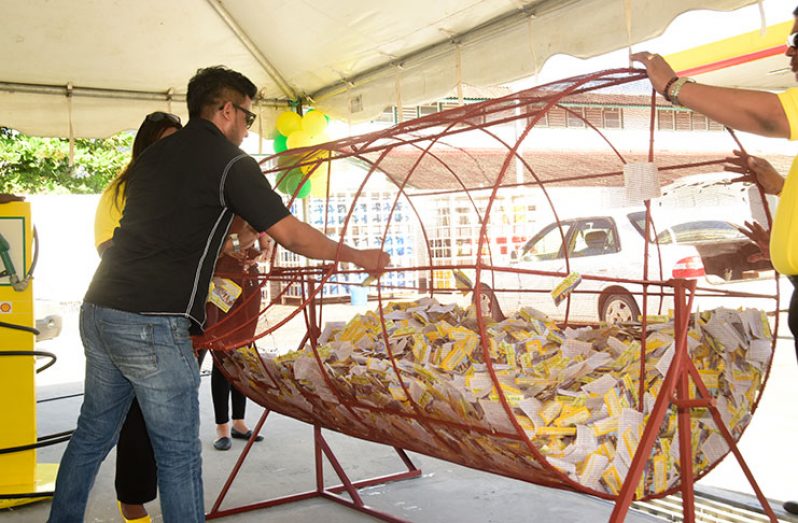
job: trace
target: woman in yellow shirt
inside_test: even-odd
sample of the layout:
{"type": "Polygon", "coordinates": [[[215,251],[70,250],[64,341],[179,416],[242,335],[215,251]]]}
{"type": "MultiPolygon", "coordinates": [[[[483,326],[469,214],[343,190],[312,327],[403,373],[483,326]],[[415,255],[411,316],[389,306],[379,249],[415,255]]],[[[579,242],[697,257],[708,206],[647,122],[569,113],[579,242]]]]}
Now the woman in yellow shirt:
{"type": "MultiPolygon", "coordinates": [[[[157,491],[157,470],[152,447],[138,402],[134,398],[127,417],[120,432],[117,448],[115,485],[121,513],[126,522],[150,523],[151,519],[143,504],[155,499],[157,491]]],[[[159,111],[148,114],[139,128],[134,141],[131,160],[127,167],[109,185],[101,196],[95,216],[95,245],[100,256],[112,245],[114,230],[118,227],[124,210],[127,175],[133,162],[152,144],[177,132],[182,127],[179,116],[159,111]]]]}

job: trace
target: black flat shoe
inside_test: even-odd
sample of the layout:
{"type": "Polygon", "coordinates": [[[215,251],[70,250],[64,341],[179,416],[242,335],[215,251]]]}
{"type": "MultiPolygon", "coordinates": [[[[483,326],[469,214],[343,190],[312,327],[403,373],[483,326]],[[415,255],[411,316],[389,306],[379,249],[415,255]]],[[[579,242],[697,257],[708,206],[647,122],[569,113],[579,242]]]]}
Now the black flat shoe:
{"type": "MultiPolygon", "coordinates": [[[[249,440],[252,435],[252,431],[250,430],[245,433],[240,432],[233,428],[231,431],[232,438],[236,439],[249,440]]],[[[263,436],[259,434],[255,439],[256,443],[263,440],[263,436]]]]}
{"type": "Polygon", "coordinates": [[[225,451],[231,449],[232,445],[232,440],[228,437],[221,437],[213,442],[213,446],[216,450],[225,451]]]}
{"type": "Polygon", "coordinates": [[[788,501],[783,504],[783,508],[789,513],[794,514],[798,514],[798,502],[792,501],[788,501]]]}

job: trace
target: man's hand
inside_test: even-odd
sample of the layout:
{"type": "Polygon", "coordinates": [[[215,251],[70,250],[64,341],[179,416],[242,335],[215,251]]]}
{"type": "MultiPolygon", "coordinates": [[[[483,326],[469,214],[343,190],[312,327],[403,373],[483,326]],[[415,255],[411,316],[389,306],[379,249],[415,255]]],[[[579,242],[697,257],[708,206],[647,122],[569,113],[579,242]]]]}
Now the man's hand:
{"type": "Polygon", "coordinates": [[[766,230],[757,222],[750,222],[745,221],[745,227],[737,227],[738,230],[755,244],[761,252],[750,255],[746,261],[753,262],[768,260],[770,260],[769,244],[770,242],[770,231],[766,230]]]}
{"type": "Polygon", "coordinates": [[[354,263],[367,271],[370,276],[376,277],[380,275],[390,263],[390,256],[380,249],[363,249],[365,250],[354,249],[355,255],[354,263]]]}
{"type": "Polygon", "coordinates": [[[727,164],[723,167],[725,171],[738,173],[743,175],[730,181],[734,182],[743,182],[756,183],[762,187],[763,191],[767,194],[779,195],[784,184],[784,179],[767,160],[759,157],[749,155],[739,150],[733,150],[735,157],[726,157],[727,164]]]}
{"type": "Polygon", "coordinates": [[[673,78],[677,76],[675,72],[671,67],[660,55],[647,52],[640,52],[634,54],[630,57],[632,61],[642,64],[645,68],[653,86],[658,93],[664,96],[664,89],[667,83],[673,78]]]}

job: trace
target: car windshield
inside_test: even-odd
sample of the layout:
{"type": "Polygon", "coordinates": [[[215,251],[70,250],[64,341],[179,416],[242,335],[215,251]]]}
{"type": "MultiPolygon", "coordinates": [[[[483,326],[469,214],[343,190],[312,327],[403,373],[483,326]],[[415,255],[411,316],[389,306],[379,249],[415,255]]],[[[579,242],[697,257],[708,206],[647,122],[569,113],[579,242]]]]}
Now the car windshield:
{"type": "MultiPolygon", "coordinates": [[[[733,224],[720,220],[698,220],[679,224],[657,231],[657,239],[660,244],[667,244],[671,243],[686,244],[711,241],[734,240],[745,238],[733,224]]],[[[645,212],[636,212],[628,215],[631,222],[642,237],[645,226],[645,212]]]]}

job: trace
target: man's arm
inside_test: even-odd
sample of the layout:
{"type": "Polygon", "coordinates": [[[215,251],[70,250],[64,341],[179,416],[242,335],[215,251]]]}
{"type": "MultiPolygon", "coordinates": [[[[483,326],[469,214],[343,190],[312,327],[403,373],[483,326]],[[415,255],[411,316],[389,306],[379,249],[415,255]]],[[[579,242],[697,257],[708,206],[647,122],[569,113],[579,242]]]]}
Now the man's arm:
{"type": "MultiPolygon", "coordinates": [[[[339,247],[339,243],[330,239],[316,229],[290,215],[270,227],[266,232],[280,245],[291,251],[309,258],[335,260],[339,247]]],[[[354,263],[375,276],[383,272],[385,268],[390,262],[390,257],[379,249],[356,249],[346,245],[341,245],[340,261],[354,263]]]]}
{"type": "MultiPolygon", "coordinates": [[[[770,137],[790,138],[790,125],[777,95],[769,92],[720,87],[696,83],[687,83],[681,89],[678,95],[678,100],[680,104],[702,114],[724,125],[734,129],[770,137]]],[[[664,95],[664,89],[670,80],[677,75],[670,66],[661,56],[642,51],[631,56],[632,60],[641,63],[646,69],[653,86],[659,93],[664,95]]]]}

